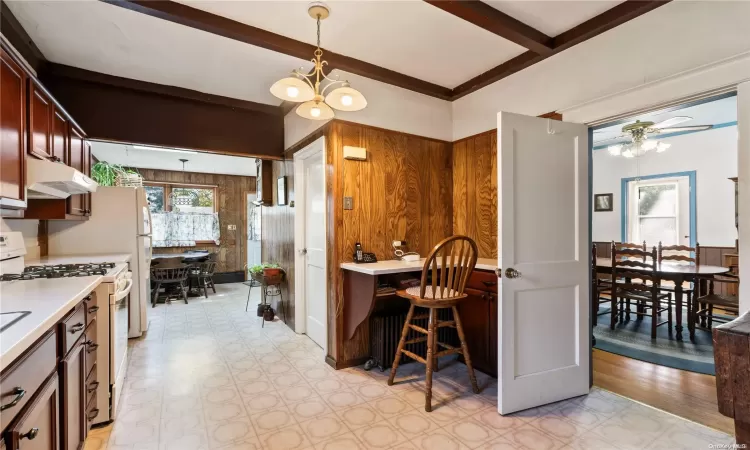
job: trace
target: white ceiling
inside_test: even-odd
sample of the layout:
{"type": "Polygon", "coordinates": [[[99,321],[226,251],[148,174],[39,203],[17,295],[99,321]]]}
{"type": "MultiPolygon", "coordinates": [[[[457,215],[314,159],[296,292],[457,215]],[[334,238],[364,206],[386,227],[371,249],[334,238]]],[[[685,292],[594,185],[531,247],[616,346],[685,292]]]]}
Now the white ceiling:
{"type": "Polygon", "coordinates": [[[552,37],[560,34],[600,14],[622,2],[622,0],[597,0],[575,1],[562,0],[520,1],[494,0],[482,0],[487,4],[552,37]]]}
{"type": "MultiPolygon", "coordinates": [[[[208,93],[274,105],[281,103],[268,92],[272,83],[299,66],[311,67],[309,62],[93,0],[71,1],[10,1],[6,3],[47,59],[54,62],[112,75],[186,88],[208,93]]],[[[322,23],[322,42],[323,48],[446,87],[452,88],[525,51],[525,49],[420,0],[374,1],[330,0],[331,16],[322,23]]],[[[307,14],[307,1],[280,0],[274,1],[199,1],[179,0],[194,7],[301,41],[315,44],[315,22],[307,14]]],[[[615,5],[618,1],[489,1],[493,6],[553,36],[615,5]]]]}
{"type": "Polygon", "coordinates": [[[594,146],[603,145],[612,145],[622,142],[629,142],[628,138],[616,140],[611,140],[599,145],[599,142],[622,134],[622,127],[637,120],[644,121],[650,121],[658,123],[677,116],[687,116],[693,118],[689,121],[684,122],[674,126],[716,125],[724,124],[737,121],[737,97],[733,96],[718,100],[672,111],[664,112],[657,112],[645,114],[628,119],[627,123],[622,123],[599,129],[594,131],[594,146]]]}
{"type": "Polygon", "coordinates": [[[183,165],[179,159],[187,159],[184,170],[190,172],[252,176],[256,176],[256,158],[239,157],[210,153],[190,151],[165,151],[153,146],[146,149],[136,148],[128,144],[92,141],[92,153],[100,161],[131,167],[179,171],[183,170],[183,165]]]}

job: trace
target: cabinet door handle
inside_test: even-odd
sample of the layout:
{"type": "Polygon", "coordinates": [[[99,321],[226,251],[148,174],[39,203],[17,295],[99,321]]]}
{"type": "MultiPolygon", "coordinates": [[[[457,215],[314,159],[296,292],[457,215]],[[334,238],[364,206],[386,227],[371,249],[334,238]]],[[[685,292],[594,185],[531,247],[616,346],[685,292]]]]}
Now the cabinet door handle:
{"type": "Polygon", "coordinates": [[[5,405],[0,406],[0,412],[13,407],[17,405],[21,399],[25,396],[26,392],[23,388],[19,387],[15,387],[11,393],[17,396],[11,402],[5,405]]]}
{"type": "Polygon", "coordinates": [[[32,440],[36,438],[39,432],[39,428],[34,427],[26,433],[25,434],[21,434],[20,437],[21,439],[26,438],[30,440],[32,440]]]}
{"type": "Polygon", "coordinates": [[[88,312],[91,314],[96,313],[99,309],[99,307],[98,306],[94,306],[90,308],[89,307],[88,312]]]}
{"type": "Polygon", "coordinates": [[[83,300],[85,301],[83,302],[88,302],[92,300],[92,296],[90,295],[86,296],[83,300]]]}
{"type": "Polygon", "coordinates": [[[88,347],[87,349],[87,353],[91,353],[96,350],[99,346],[99,344],[97,344],[90,340],[87,340],[84,344],[88,347]]]}
{"type": "Polygon", "coordinates": [[[77,333],[83,330],[85,326],[84,325],[83,323],[78,323],[74,325],[73,325],[69,331],[72,335],[73,334],[77,333]]]}
{"type": "Polygon", "coordinates": [[[88,421],[90,422],[94,420],[99,413],[99,409],[98,408],[94,408],[96,409],[91,410],[87,416],[88,421]]]}
{"type": "Polygon", "coordinates": [[[496,286],[497,284],[497,282],[495,281],[482,281],[482,283],[486,286],[490,287],[491,286],[496,286]]]}
{"type": "Polygon", "coordinates": [[[89,388],[86,390],[90,393],[93,392],[98,388],[100,383],[97,381],[95,381],[89,384],[89,388]]]}

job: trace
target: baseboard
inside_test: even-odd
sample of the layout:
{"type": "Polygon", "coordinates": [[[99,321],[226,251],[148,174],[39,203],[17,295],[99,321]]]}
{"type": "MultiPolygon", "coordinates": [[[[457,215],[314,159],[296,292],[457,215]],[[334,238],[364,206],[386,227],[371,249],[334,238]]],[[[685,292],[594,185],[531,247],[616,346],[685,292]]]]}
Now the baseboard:
{"type": "Polygon", "coordinates": [[[326,355],[325,361],[328,365],[337,370],[343,369],[347,368],[361,365],[368,361],[371,357],[367,356],[339,362],[329,355],[326,355]]]}
{"type": "Polygon", "coordinates": [[[219,272],[214,274],[213,279],[214,283],[217,284],[236,283],[245,281],[245,271],[235,271],[233,272],[219,272]]]}

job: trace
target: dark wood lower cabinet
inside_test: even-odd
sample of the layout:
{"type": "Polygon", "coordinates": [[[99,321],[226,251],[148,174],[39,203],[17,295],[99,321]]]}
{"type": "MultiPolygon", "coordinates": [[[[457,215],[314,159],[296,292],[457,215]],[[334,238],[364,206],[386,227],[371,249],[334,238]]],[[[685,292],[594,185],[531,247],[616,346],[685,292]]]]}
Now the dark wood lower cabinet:
{"type": "Polygon", "coordinates": [[[57,374],[53,374],[41,389],[35,399],[25,410],[15,423],[15,425],[6,432],[6,444],[9,450],[60,450],[60,419],[59,382],[57,374]]]}
{"type": "Polygon", "coordinates": [[[69,353],[61,363],[62,384],[63,389],[61,407],[63,416],[62,425],[63,429],[62,444],[62,450],[76,450],[81,449],[86,436],[87,422],[85,418],[86,396],[85,386],[86,376],[86,351],[85,336],[82,336],[73,346],[69,353]]]}
{"type": "MultiPolygon", "coordinates": [[[[487,287],[487,291],[471,288],[466,288],[464,293],[468,294],[468,298],[460,303],[458,308],[471,358],[474,368],[492,376],[497,376],[498,312],[497,296],[496,291],[497,285],[489,285],[485,283],[491,273],[475,271],[467,285],[487,287]]],[[[491,275],[496,281],[496,275],[491,275]]]]}

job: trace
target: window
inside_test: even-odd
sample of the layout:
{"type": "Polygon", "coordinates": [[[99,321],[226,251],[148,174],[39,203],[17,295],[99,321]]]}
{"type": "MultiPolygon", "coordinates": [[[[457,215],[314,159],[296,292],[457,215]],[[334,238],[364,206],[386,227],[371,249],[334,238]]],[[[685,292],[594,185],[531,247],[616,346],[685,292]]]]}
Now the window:
{"type": "Polygon", "coordinates": [[[623,214],[623,241],[632,242],[646,242],[649,248],[656,245],[660,242],[665,245],[695,245],[695,197],[692,192],[695,180],[695,172],[683,172],[685,173],[646,176],[639,178],[623,179],[623,193],[627,206],[623,214]]]}
{"type": "Polygon", "coordinates": [[[175,247],[194,246],[198,244],[214,243],[218,245],[220,235],[217,203],[216,187],[210,186],[181,185],[162,183],[147,183],[145,188],[153,221],[153,241],[154,247],[175,247]]]}

